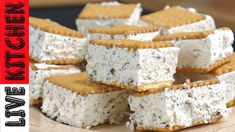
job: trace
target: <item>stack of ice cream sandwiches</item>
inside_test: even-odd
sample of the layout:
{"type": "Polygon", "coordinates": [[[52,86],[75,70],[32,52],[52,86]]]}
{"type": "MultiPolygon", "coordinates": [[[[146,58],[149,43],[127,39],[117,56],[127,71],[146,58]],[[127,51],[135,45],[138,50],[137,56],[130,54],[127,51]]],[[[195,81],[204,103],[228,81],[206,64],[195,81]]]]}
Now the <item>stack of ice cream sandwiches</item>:
{"type": "Polygon", "coordinates": [[[228,116],[231,111],[231,106],[235,105],[235,54],[233,51],[232,45],[234,38],[233,32],[228,28],[216,28],[215,23],[212,17],[208,15],[196,12],[195,9],[187,9],[179,6],[167,7],[165,9],[140,17],[142,9],[140,4],[124,4],[116,2],[108,2],[103,3],[90,3],[86,5],[79,15],[76,21],[78,32],[46,19],[30,18],[30,37],[31,51],[30,53],[32,61],[31,68],[31,93],[32,101],[41,98],[42,102],[41,108],[44,113],[51,118],[63,123],[82,128],[89,128],[96,125],[106,123],[115,124],[126,121],[126,126],[133,130],[142,131],[173,131],[198,125],[217,122],[222,118],[228,116]],[[79,67],[84,60],[86,60],[86,71],[80,73],[79,67]],[[125,121],[126,117],[130,118],[125,121]],[[80,30],[84,36],[79,32],[80,30]]]}
{"type": "Polygon", "coordinates": [[[30,74],[30,103],[33,105],[40,104],[42,97],[42,88],[46,77],[58,75],[77,73],[81,71],[82,64],[85,60],[85,56],[87,49],[87,40],[84,35],[79,32],[75,30],[70,29],[48,19],[42,19],[38,18],[30,17],[30,74]]]}

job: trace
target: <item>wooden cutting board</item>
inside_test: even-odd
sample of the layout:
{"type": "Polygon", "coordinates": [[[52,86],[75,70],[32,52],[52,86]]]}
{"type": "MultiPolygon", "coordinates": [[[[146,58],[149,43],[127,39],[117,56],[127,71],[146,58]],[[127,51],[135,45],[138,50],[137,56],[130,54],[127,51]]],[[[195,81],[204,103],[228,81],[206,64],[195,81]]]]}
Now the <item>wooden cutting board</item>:
{"type": "MultiPolygon", "coordinates": [[[[41,113],[39,108],[30,106],[30,132],[131,132],[130,129],[126,128],[125,125],[126,124],[118,125],[110,125],[104,124],[106,125],[100,125],[96,127],[94,127],[90,130],[83,129],[77,128],[71,126],[56,122],[57,121],[52,120],[41,113]]],[[[204,125],[199,126],[186,129],[179,131],[182,132],[235,132],[235,110],[234,108],[231,114],[230,114],[228,118],[224,119],[219,122],[214,124],[204,125]]]]}

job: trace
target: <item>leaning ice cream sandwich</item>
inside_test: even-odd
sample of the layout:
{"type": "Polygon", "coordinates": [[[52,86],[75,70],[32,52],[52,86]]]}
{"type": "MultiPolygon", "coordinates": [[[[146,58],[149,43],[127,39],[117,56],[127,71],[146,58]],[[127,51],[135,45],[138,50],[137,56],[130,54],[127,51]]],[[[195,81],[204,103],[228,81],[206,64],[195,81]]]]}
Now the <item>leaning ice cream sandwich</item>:
{"type": "Polygon", "coordinates": [[[133,95],[130,96],[128,100],[132,113],[129,119],[129,122],[126,123],[127,126],[134,130],[141,131],[173,131],[194,126],[204,124],[213,123],[217,121],[222,117],[227,116],[232,110],[226,107],[225,99],[225,95],[226,89],[223,88],[227,85],[224,83],[219,83],[219,80],[206,80],[208,81],[203,81],[183,84],[179,85],[175,85],[159,90],[155,89],[133,95]]]}
{"type": "Polygon", "coordinates": [[[179,57],[177,68],[178,73],[179,72],[193,72],[206,73],[212,70],[217,67],[226,63],[229,61],[228,56],[232,54],[233,50],[232,45],[234,39],[233,32],[228,28],[219,28],[219,29],[203,31],[199,32],[185,32],[172,34],[168,35],[158,36],[153,40],[156,41],[169,41],[173,43],[175,43],[176,46],[180,48],[179,57]]]}
{"type": "Polygon", "coordinates": [[[174,74],[175,83],[180,84],[178,83],[183,83],[187,80],[189,80],[193,82],[198,81],[212,79],[219,79],[221,83],[222,82],[228,84],[226,85],[228,86],[223,88],[227,90],[226,94],[226,98],[227,106],[230,107],[234,105],[235,105],[235,53],[233,53],[229,58],[230,62],[218,67],[214,69],[208,73],[178,73],[174,74]]]}
{"type": "Polygon", "coordinates": [[[213,29],[215,28],[215,24],[213,18],[210,16],[202,14],[200,14],[194,11],[177,6],[173,6],[173,7],[166,8],[163,10],[157,12],[142,16],[140,19],[141,23],[142,23],[145,25],[155,25],[160,26],[166,29],[168,35],[169,34],[170,34],[178,32],[183,32],[200,31],[213,29]]]}
{"type": "Polygon", "coordinates": [[[96,125],[105,123],[116,124],[122,122],[125,116],[125,112],[128,111],[128,104],[127,100],[128,96],[128,92],[126,90],[122,90],[118,88],[109,86],[92,83],[88,80],[87,73],[83,72],[83,73],[74,74],[63,76],[49,77],[46,82],[43,88],[43,99],[42,110],[45,114],[59,122],[65,123],[70,125],[82,128],[89,128],[96,125]]]}
{"type": "Polygon", "coordinates": [[[51,64],[77,64],[83,62],[86,52],[87,40],[80,32],[70,29],[59,24],[48,19],[43,19],[31,17],[30,17],[29,23],[30,21],[30,58],[35,61],[37,62],[51,64]]]}
{"type": "Polygon", "coordinates": [[[160,30],[159,27],[155,26],[142,26],[126,25],[117,25],[119,26],[107,27],[100,27],[92,28],[89,30],[90,38],[93,39],[127,39],[143,41],[152,41],[152,39],[160,34],[160,30]]]}
{"type": "Polygon", "coordinates": [[[88,29],[100,26],[104,27],[104,26],[108,27],[116,25],[127,24],[132,24],[139,20],[140,14],[141,16],[142,9],[140,4],[123,4],[116,2],[105,2],[101,3],[97,3],[97,4],[92,3],[88,3],[81,12],[78,17],[76,21],[76,23],[78,30],[87,35],[88,29]]]}
{"type": "Polygon", "coordinates": [[[234,53],[229,57],[230,61],[230,62],[219,67],[210,72],[210,74],[217,76],[219,80],[226,83],[230,85],[231,88],[232,86],[232,89],[230,93],[230,97],[229,95],[227,99],[228,104],[226,104],[230,107],[234,105],[235,105],[235,53],[234,53]]]}
{"type": "Polygon", "coordinates": [[[112,39],[113,40],[90,40],[88,47],[88,55],[86,56],[87,64],[86,69],[88,73],[91,80],[96,82],[115,86],[129,89],[133,89],[139,91],[143,91],[153,87],[161,87],[167,85],[171,85],[174,80],[172,75],[175,73],[177,64],[179,49],[169,42],[150,42],[121,39],[116,40],[112,39]]]}
{"type": "Polygon", "coordinates": [[[29,87],[30,93],[29,92],[30,104],[33,105],[39,104],[41,103],[42,91],[42,87],[44,83],[46,77],[58,75],[62,75],[75,73],[79,73],[80,71],[79,67],[77,67],[73,65],[54,65],[42,63],[38,63],[30,62],[30,69],[29,67],[30,73],[30,83],[29,87]]]}

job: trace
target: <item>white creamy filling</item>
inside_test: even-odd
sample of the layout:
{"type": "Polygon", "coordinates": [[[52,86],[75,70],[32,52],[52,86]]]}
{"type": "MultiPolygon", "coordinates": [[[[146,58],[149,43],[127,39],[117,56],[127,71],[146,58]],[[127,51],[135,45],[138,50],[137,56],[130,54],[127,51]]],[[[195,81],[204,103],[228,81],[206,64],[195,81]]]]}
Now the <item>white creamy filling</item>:
{"type": "Polygon", "coordinates": [[[99,27],[109,27],[117,25],[121,25],[126,24],[131,25],[137,21],[138,21],[141,14],[142,10],[141,4],[138,3],[136,6],[136,7],[130,17],[131,18],[121,19],[82,19],[78,18],[76,19],[76,23],[78,31],[82,32],[82,33],[87,35],[88,38],[90,38],[90,35],[88,34],[88,30],[92,28],[99,27]]]}
{"type": "Polygon", "coordinates": [[[154,32],[141,33],[133,34],[118,34],[112,35],[108,34],[96,33],[90,33],[90,38],[93,39],[125,39],[125,38],[127,39],[141,41],[152,41],[152,39],[159,35],[159,31],[154,32]]]}
{"type": "Polygon", "coordinates": [[[233,72],[227,73],[223,75],[217,76],[214,75],[209,73],[178,73],[174,74],[175,82],[173,83],[177,84],[181,84],[186,82],[186,80],[190,80],[192,82],[207,80],[214,79],[219,79],[221,83],[226,83],[226,87],[223,88],[226,89],[226,102],[230,102],[231,100],[235,99],[235,71],[233,72]]]}
{"type": "Polygon", "coordinates": [[[87,39],[85,38],[79,38],[64,36],[54,34],[42,31],[43,30],[37,29],[33,29],[31,26],[30,29],[32,33],[30,36],[30,55],[33,57],[40,59],[41,62],[49,61],[54,60],[67,60],[69,59],[79,61],[85,60],[84,59],[87,49],[87,39]]]}
{"type": "Polygon", "coordinates": [[[228,73],[218,76],[218,79],[222,82],[224,82],[228,84],[229,86],[230,88],[231,86],[231,91],[228,87],[227,89],[228,89],[226,100],[227,98],[227,102],[231,101],[231,100],[235,99],[235,71],[228,73]]]}
{"type": "Polygon", "coordinates": [[[40,98],[42,94],[42,89],[45,79],[46,78],[51,76],[62,75],[70,74],[75,73],[79,73],[80,71],[80,69],[78,68],[73,68],[66,70],[33,70],[30,68],[29,67],[30,73],[29,71],[30,75],[30,83],[29,88],[30,92],[29,97],[31,102],[32,100],[40,98]]]}
{"type": "Polygon", "coordinates": [[[44,86],[43,99],[43,103],[41,108],[43,112],[47,114],[50,118],[54,119],[59,122],[62,122],[74,126],[88,129],[92,126],[96,126],[96,125],[104,123],[117,124],[123,121],[125,112],[128,111],[128,103],[127,101],[128,95],[126,90],[122,90],[96,94],[91,94],[86,96],[82,96],[75,93],[62,87],[57,86],[47,81],[44,86]]]}
{"type": "Polygon", "coordinates": [[[180,48],[178,64],[177,68],[182,68],[186,67],[191,68],[208,68],[210,64],[212,64],[219,60],[223,59],[224,58],[233,53],[232,48],[233,33],[231,31],[225,30],[221,30],[217,29],[219,30],[214,30],[215,34],[211,34],[206,38],[200,39],[180,40],[172,40],[171,42],[175,43],[177,47],[179,47],[180,48]]]}
{"type": "Polygon", "coordinates": [[[169,29],[168,30],[168,34],[171,34],[181,32],[187,32],[202,31],[214,29],[216,28],[214,20],[211,16],[207,15],[204,16],[206,17],[205,20],[201,20],[201,21],[189,24],[184,24],[186,25],[179,26],[169,29]]]}
{"type": "Polygon", "coordinates": [[[130,108],[134,113],[130,115],[130,120],[127,124],[130,128],[134,129],[134,127],[149,128],[161,128],[177,126],[183,126],[188,127],[192,126],[194,122],[201,121],[204,123],[208,123],[212,120],[217,116],[221,115],[226,116],[232,111],[226,107],[226,102],[225,98],[226,94],[225,83],[220,84],[213,84],[213,85],[197,87],[188,89],[186,85],[185,89],[173,90],[169,90],[167,89],[163,92],[139,97],[137,96],[130,96],[128,100],[129,102],[130,108]]]}
{"type": "Polygon", "coordinates": [[[116,47],[108,48],[103,46],[93,45],[89,45],[88,50],[88,54],[86,58],[87,60],[87,71],[91,79],[97,81],[102,81],[103,83],[110,84],[114,82],[120,85],[133,85],[135,86],[158,82],[161,81],[173,81],[173,75],[175,71],[177,63],[177,59],[179,48],[175,47],[162,48],[158,49],[139,49],[135,51],[116,47]]]}

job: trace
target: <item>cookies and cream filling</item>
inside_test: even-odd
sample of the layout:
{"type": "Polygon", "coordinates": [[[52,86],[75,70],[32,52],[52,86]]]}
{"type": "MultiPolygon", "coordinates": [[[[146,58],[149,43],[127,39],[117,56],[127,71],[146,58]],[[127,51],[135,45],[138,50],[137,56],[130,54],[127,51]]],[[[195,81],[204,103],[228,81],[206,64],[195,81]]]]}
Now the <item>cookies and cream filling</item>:
{"type": "Polygon", "coordinates": [[[218,83],[214,84],[199,86],[195,86],[191,87],[186,83],[182,88],[173,90],[167,88],[161,92],[157,93],[151,93],[144,95],[139,96],[137,95],[131,95],[128,100],[132,113],[126,125],[134,130],[169,130],[180,129],[190,127],[195,125],[211,123],[217,120],[221,117],[226,117],[231,111],[231,109],[227,108],[225,99],[226,95],[226,91],[225,87],[227,87],[226,83],[218,83]]]}
{"type": "Polygon", "coordinates": [[[226,98],[228,103],[229,102],[235,100],[235,71],[230,72],[219,76],[218,75],[218,79],[222,82],[224,82],[228,84],[228,85],[230,87],[225,88],[229,90],[228,91],[226,98]],[[231,91],[230,88],[228,88],[231,87],[231,91]]]}
{"type": "MultiPolygon", "coordinates": [[[[136,7],[133,12],[130,16],[129,18],[116,18],[98,19],[87,19],[77,18],[76,21],[77,29],[84,34],[86,34],[88,38],[91,36],[88,34],[88,30],[91,28],[98,27],[109,27],[117,25],[121,25],[126,24],[131,25],[135,23],[135,22],[139,20],[142,10],[141,4],[137,3],[136,6],[136,7]]],[[[104,2],[100,4],[104,5],[122,5],[121,3],[115,2],[104,2]]],[[[114,11],[113,13],[115,13],[114,11]]],[[[99,17],[98,15],[97,17],[99,17]]]]}
{"type": "Polygon", "coordinates": [[[73,63],[82,62],[84,59],[87,49],[87,39],[85,38],[81,38],[66,36],[59,35],[47,32],[40,29],[36,29],[30,26],[30,57],[33,59],[43,63],[45,62],[62,61],[73,61],[73,63]]]}
{"type": "Polygon", "coordinates": [[[63,75],[75,73],[79,73],[80,71],[81,70],[77,67],[72,65],[50,65],[42,63],[36,63],[34,64],[35,68],[31,67],[29,68],[30,76],[30,83],[29,87],[30,93],[29,92],[30,103],[32,100],[36,100],[42,97],[42,88],[45,81],[45,78],[52,76],[61,75],[63,75]]]}
{"type": "Polygon", "coordinates": [[[235,71],[233,71],[220,75],[216,75],[211,72],[209,73],[178,73],[174,74],[175,84],[179,84],[184,83],[187,81],[193,82],[207,80],[213,79],[217,79],[221,82],[226,84],[226,87],[224,87],[225,91],[225,101],[228,103],[233,100],[235,99],[235,81],[234,83],[235,75],[235,71]]]}
{"type": "Polygon", "coordinates": [[[83,73],[52,77],[48,78],[43,88],[43,103],[41,108],[44,113],[51,118],[56,120],[56,121],[71,125],[77,127],[89,129],[90,127],[105,123],[114,124],[118,124],[122,122],[125,118],[125,114],[128,110],[128,104],[127,100],[128,96],[128,90],[120,90],[119,88],[96,84],[89,81],[87,75],[84,71],[83,73]]]}
{"type": "MultiPolygon", "coordinates": [[[[177,58],[179,50],[177,47],[150,48],[133,50],[126,48],[122,48],[114,46],[108,47],[94,44],[88,44],[88,55],[86,56],[87,64],[86,68],[90,78],[94,81],[103,83],[108,84],[126,87],[138,86],[155,83],[162,82],[174,82],[173,75],[175,71],[177,63],[177,58]]],[[[138,90],[138,88],[135,89],[138,90]]]]}
{"type": "MultiPolygon", "coordinates": [[[[212,33],[209,33],[206,37],[200,38],[200,35],[196,35],[196,31],[194,36],[196,37],[187,39],[187,37],[177,39],[173,36],[177,36],[177,34],[168,35],[164,36],[170,38],[166,40],[176,44],[176,46],[180,48],[179,57],[177,68],[181,69],[184,68],[202,69],[206,69],[218,61],[223,59],[227,57],[233,53],[233,51],[232,44],[234,39],[233,32],[229,29],[224,29],[220,29],[212,30],[212,33]],[[172,38],[169,37],[171,36],[172,36],[172,38]]],[[[161,38],[164,38],[160,36],[155,40],[161,41],[161,38]]],[[[197,32],[200,33],[204,33],[202,32],[197,32]]]]}

